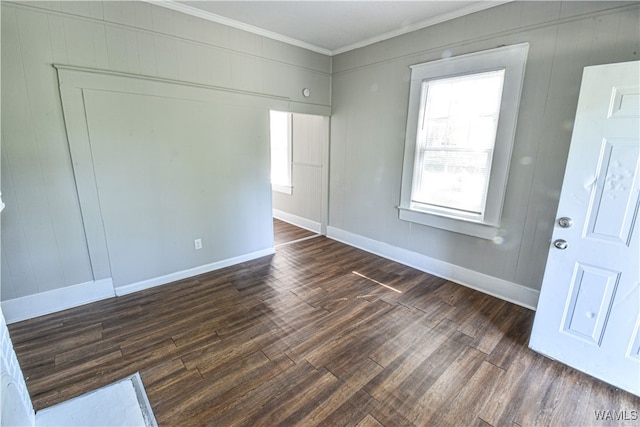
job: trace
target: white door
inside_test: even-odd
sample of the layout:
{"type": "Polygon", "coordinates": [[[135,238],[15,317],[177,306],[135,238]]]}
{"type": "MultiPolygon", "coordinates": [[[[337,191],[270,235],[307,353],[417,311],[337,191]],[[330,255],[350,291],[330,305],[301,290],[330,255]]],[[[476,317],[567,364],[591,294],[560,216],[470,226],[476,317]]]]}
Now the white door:
{"type": "Polygon", "coordinates": [[[569,155],[553,235],[530,342],[532,349],[634,394],[640,395],[640,307],[638,211],[640,202],[640,61],[587,67],[584,71],[569,155]]]}

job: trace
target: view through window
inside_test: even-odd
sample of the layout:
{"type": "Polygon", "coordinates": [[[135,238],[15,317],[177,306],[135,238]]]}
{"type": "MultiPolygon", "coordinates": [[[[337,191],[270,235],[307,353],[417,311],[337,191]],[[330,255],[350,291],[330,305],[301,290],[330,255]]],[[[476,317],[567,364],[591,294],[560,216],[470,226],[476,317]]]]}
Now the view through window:
{"type": "Polygon", "coordinates": [[[291,153],[292,149],[291,132],[291,113],[271,110],[270,113],[270,134],[271,156],[271,182],[273,190],[283,192],[288,194],[292,194],[292,179],[291,164],[292,160],[291,153]]]}
{"type": "Polygon", "coordinates": [[[428,81],[423,83],[420,116],[421,120],[418,133],[411,200],[414,208],[430,206],[467,212],[480,215],[484,213],[486,197],[490,175],[492,157],[499,115],[504,75],[504,69],[493,71],[428,81]]]}
{"type": "Polygon", "coordinates": [[[399,218],[411,222],[483,238],[492,239],[498,235],[506,189],[529,45],[522,43],[435,60],[411,66],[411,76],[399,212],[399,218]]]}

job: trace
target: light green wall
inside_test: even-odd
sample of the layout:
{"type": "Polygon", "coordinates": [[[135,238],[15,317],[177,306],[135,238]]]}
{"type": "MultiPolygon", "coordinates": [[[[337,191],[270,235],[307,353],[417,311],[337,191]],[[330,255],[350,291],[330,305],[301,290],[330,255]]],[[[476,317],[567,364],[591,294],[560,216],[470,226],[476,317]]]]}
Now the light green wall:
{"type": "MultiPolygon", "coordinates": [[[[191,140],[185,141],[181,152],[203,168],[212,167],[221,162],[230,167],[237,162],[238,152],[253,156],[248,165],[257,165],[256,174],[241,183],[229,175],[229,192],[250,188],[256,193],[240,194],[239,198],[257,196],[261,204],[270,204],[268,174],[268,142],[266,138],[256,148],[257,136],[268,134],[268,108],[288,108],[300,112],[315,112],[329,105],[331,58],[292,46],[143,2],[84,1],[15,3],[2,1],[2,80],[2,195],[7,204],[2,220],[2,301],[89,282],[94,280],[66,132],[54,63],[157,77],[212,86],[237,91],[247,98],[252,119],[264,115],[264,120],[252,120],[254,127],[243,127],[237,111],[222,107],[210,112],[221,114],[209,123],[209,141],[215,141],[215,148],[194,142],[192,151],[186,149],[191,140]],[[312,95],[308,100],[301,96],[302,87],[310,87],[312,95]],[[230,126],[214,127],[221,121],[230,126]]],[[[164,260],[157,241],[148,242],[149,247],[130,247],[116,235],[123,229],[106,223],[113,250],[118,250],[118,262],[125,265],[115,285],[165,274],[171,270],[212,263],[271,245],[269,233],[256,234],[253,241],[234,232],[234,227],[214,215],[202,219],[201,206],[223,209],[249,224],[248,231],[270,222],[270,205],[258,215],[246,210],[246,203],[231,204],[228,200],[209,200],[206,192],[200,206],[177,201],[173,211],[162,214],[181,225],[172,229],[172,224],[159,224],[160,218],[150,218],[148,225],[157,232],[162,225],[168,233],[157,238],[175,245],[164,260]],[[189,230],[195,218],[207,223],[208,230],[189,230]],[[194,237],[204,237],[204,251],[193,252],[194,237]],[[133,265],[143,261],[151,255],[150,270],[141,271],[133,265]],[[206,251],[208,245],[217,245],[215,250],[206,251]]],[[[166,156],[150,157],[147,163],[139,156],[141,174],[160,166],[172,153],[167,141],[158,153],[166,156]]],[[[131,189],[129,194],[111,196],[108,219],[113,219],[114,204],[142,194],[131,189]]],[[[146,209],[153,207],[152,198],[163,197],[158,184],[139,202],[146,209]]],[[[213,173],[209,168],[208,173],[194,173],[178,182],[187,188],[200,178],[209,179],[213,173]]],[[[102,158],[114,154],[128,156],[116,143],[102,158]]],[[[132,170],[134,157],[129,157],[121,165],[128,173],[132,170]]],[[[163,121],[171,123],[172,117],[166,116],[163,121]]],[[[188,140],[189,129],[184,134],[188,140]]]]}
{"type": "Polygon", "coordinates": [[[333,67],[330,200],[329,223],[332,227],[534,289],[540,289],[570,141],[582,70],[585,66],[638,59],[640,21],[638,3],[594,2],[519,2],[510,3],[414,32],[334,57],[333,67]],[[530,42],[530,47],[501,228],[502,241],[494,242],[398,220],[398,211],[409,88],[410,65],[521,42],[530,42]]]}
{"type": "MultiPolygon", "coordinates": [[[[571,134],[582,69],[589,65],[639,59],[639,11],[637,3],[601,2],[513,2],[385,41],[332,58],[142,2],[40,2],[17,3],[2,1],[2,145],[1,150],[2,195],[7,204],[2,221],[2,301],[93,281],[92,271],[53,63],[147,75],[232,89],[261,99],[256,106],[274,98],[272,108],[283,108],[281,96],[292,112],[324,114],[331,103],[330,226],[535,289],[540,287],[571,134]],[[400,221],[396,210],[399,200],[409,81],[409,65],[522,41],[531,44],[503,219],[504,242],[500,244],[400,221]],[[306,101],[301,94],[301,88],[309,86],[313,97],[306,101]]],[[[176,238],[192,243],[194,236],[185,232],[176,238]]],[[[268,188],[260,178],[254,186],[268,188]]],[[[205,261],[189,258],[188,265],[205,261]]],[[[212,230],[220,227],[212,217],[212,230]]],[[[267,164],[263,156],[257,164],[267,164]]],[[[239,252],[253,250],[243,246],[239,252]]]]}

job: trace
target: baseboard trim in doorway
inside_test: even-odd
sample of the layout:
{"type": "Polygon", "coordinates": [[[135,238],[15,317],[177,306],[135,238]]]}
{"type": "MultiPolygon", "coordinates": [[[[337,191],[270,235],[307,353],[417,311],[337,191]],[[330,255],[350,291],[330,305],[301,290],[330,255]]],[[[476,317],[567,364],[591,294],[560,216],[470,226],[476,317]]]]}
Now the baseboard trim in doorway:
{"type": "Polygon", "coordinates": [[[321,223],[311,220],[279,210],[273,208],[273,217],[288,223],[296,226],[313,232],[321,235],[321,223]]]}

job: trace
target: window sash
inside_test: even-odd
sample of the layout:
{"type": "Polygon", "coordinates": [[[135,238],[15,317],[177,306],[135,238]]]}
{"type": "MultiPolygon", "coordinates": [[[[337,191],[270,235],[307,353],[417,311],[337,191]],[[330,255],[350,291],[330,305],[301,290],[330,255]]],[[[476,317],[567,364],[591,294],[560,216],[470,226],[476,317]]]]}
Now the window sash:
{"type": "Polygon", "coordinates": [[[416,160],[415,172],[412,190],[411,201],[413,206],[425,210],[430,207],[447,209],[473,215],[482,216],[484,212],[489,181],[491,157],[493,150],[488,149],[480,151],[456,150],[421,150],[416,160]],[[461,158],[467,161],[461,162],[461,158]]]}
{"type": "Polygon", "coordinates": [[[500,108],[505,70],[500,68],[495,70],[472,73],[423,81],[421,87],[419,121],[416,139],[415,159],[410,201],[412,208],[424,211],[443,211],[451,214],[457,211],[461,216],[483,219],[485,210],[500,108]]]}
{"type": "Polygon", "coordinates": [[[492,239],[500,233],[503,206],[505,201],[512,151],[514,143],[518,113],[525,73],[529,43],[521,43],[512,45],[445,58],[411,66],[411,76],[400,197],[398,209],[399,219],[413,223],[486,239],[492,239]],[[423,205],[411,201],[416,155],[420,150],[417,136],[424,111],[421,111],[421,96],[425,96],[422,86],[426,82],[438,79],[500,69],[505,69],[499,121],[492,156],[490,176],[483,216],[457,210],[450,210],[432,205],[423,205]]]}

